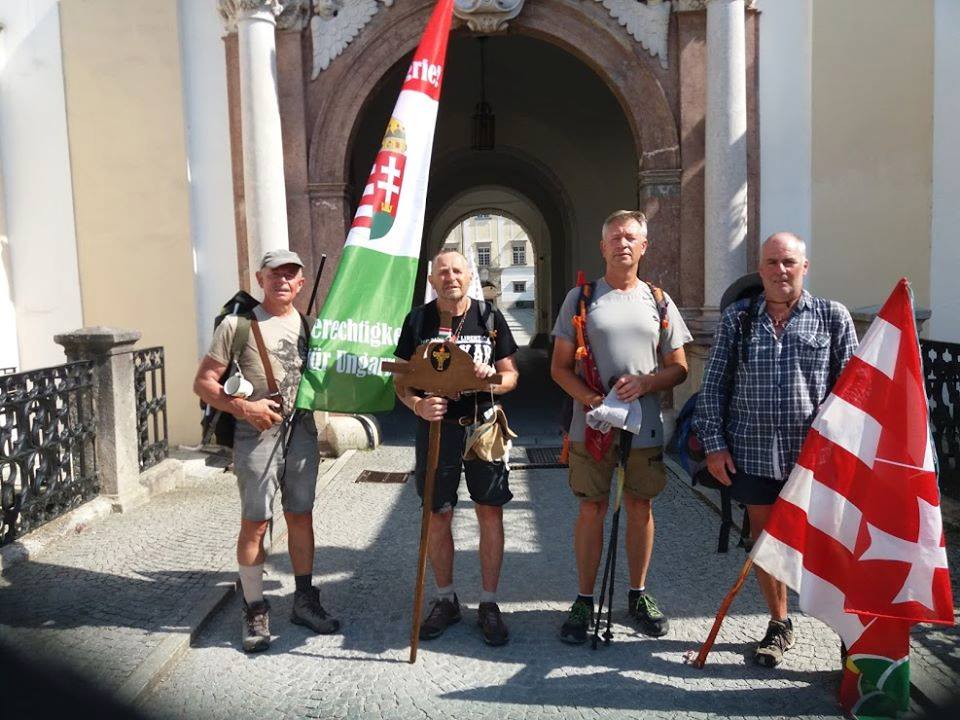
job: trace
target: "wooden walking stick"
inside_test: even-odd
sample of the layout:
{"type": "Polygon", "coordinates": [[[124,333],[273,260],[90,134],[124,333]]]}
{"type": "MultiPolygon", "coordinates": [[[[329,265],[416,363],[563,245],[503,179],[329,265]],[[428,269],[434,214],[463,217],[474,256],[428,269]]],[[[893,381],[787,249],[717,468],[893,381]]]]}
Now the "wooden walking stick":
{"type": "Polygon", "coordinates": [[[691,664],[699,668],[704,667],[708,655],[714,643],[724,619],[733,600],[743,585],[749,573],[753,563],[752,557],[748,556],[735,583],[722,602],[717,614],[710,632],[696,657],[691,664]]]}
{"type": "Polygon", "coordinates": [[[421,528],[416,582],[414,595],[413,616],[411,631],[409,663],[415,663],[418,649],[426,569],[428,543],[431,518],[436,471],[438,464],[441,433],[441,419],[430,422],[426,475],[423,492],[421,528]]]}
{"type": "MultiPolygon", "coordinates": [[[[394,373],[396,386],[413,388],[435,395],[453,398],[465,390],[488,390],[489,386],[502,383],[502,376],[498,374],[482,379],[475,377],[473,356],[460,349],[451,341],[424,343],[417,348],[408,363],[383,362],[381,366],[385,370],[394,373]]],[[[415,663],[417,655],[426,570],[427,552],[436,472],[439,458],[442,420],[430,422],[427,466],[422,499],[423,503],[417,576],[415,589],[409,663],[415,663]]],[[[444,311],[441,315],[441,327],[450,327],[450,314],[444,311]]]]}

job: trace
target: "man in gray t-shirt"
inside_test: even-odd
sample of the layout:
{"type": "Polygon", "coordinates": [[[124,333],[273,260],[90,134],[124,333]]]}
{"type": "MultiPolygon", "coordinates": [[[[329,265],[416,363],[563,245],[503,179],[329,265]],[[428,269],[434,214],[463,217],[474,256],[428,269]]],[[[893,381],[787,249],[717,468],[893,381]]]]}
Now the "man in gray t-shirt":
{"type": "Polygon", "coordinates": [[[631,586],[628,597],[629,610],[641,632],[657,638],[668,631],[668,620],[644,585],[653,547],[654,525],[651,500],[666,486],[663,462],[663,430],[658,393],[682,383],[688,374],[683,345],[693,340],[678,310],[666,293],[657,298],[651,286],[638,279],[637,270],[647,249],[646,218],[639,211],[617,211],[603,223],[600,247],[605,263],[605,275],[592,284],[590,296],[586,301],[586,338],[603,387],[591,387],[576,359],[578,340],[573,320],[579,311],[580,288],[568,292],[552,332],[555,340],[550,375],[574,401],[569,437],[569,485],[580,502],[574,540],[579,585],[577,597],[560,632],[561,640],[570,643],[584,643],[593,614],[593,592],[603,548],[603,525],[608,506],[612,475],[617,463],[619,430],[608,440],[586,428],[585,413],[603,402],[606,393],[614,389],[620,402],[638,401],[642,411],[640,430],[634,437],[625,475],[623,504],[627,512],[626,546],[631,586]]]}

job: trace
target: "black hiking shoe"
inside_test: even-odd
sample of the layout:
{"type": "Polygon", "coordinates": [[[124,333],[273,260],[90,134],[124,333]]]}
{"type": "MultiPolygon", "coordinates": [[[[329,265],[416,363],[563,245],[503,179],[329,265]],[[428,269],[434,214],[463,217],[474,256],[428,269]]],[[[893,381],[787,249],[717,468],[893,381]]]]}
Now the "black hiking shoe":
{"type": "Polygon", "coordinates": [[[460,607],[457,596],[455,594],[452,600],[441,598],[435,599],[432,604],[428,615],[421,625],[419,633],[420,640],[431,640],[440,636],[449,626],[458,622],[462,619],[460,607]]]}
{"type": "Polygon", "coordinates": [[[306,591],[295,591],[290,619],[292,623],[308,627],[316,633],[321,634],[331,634],[340,629],[340,621],[330,616],[320,603],[319,594],[319,588],[314,587],[306,591]]]}
{"type": "Polygon", "coordinates": [[[763,667],[773,668],[780,664],[786,651],[793,647],[795,643],[795,635],[791,621],[789,618],[784,621],[770,620],[766,634],[759,643],[755,652],[755,662],[763,667]]]}
{"type": "Polygon", "coordinates": [[[507,627],[503,621],[499,607],[496,602],[480,602],[478,609],[478,623],[481,629],[484,640],[488,645],[495,646],[501,646],[507,643],[509,634],[507,627]]]}
{"type": "Polygon", "coordinates": [[[263,651],[269,648],[271,639],[269,627],[269,603],[265,600],[257,601],[248,605],[244,599],[242,603],[242,647],[244,652],[251,653],[263,651]]]}
{"type": "Polygon", "coordinates": [[[629,613],[640,632],[645,635],[652,637],[662,637],[669,631],[669,622],[664,613],[660,610],[656,601],[653,596],[645,592],[630,591],[628,595],[629,613]]]}
{"type": "Polygon", "coordinates": [[[593,620],[593,606],[589,603],[578,600],[573,603],[570,609],[566,620],[561,627],[559,635],[561,641],[570,644],[583,644],[587,639],[588,632],[593,620]]]}

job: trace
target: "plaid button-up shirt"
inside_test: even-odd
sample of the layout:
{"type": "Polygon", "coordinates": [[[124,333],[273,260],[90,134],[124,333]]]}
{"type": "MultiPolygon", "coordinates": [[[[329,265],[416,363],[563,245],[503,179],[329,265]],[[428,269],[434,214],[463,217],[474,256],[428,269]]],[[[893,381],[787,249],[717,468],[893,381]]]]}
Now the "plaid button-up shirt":
{"type": "Polygon", "coordinates": [[[706,365],[697,405],[696,428],[707,453],[729,449],[738,470],[767,477],[786,478],[792,469],[816,412],[856,348],[858,342],[850,314],[842,304],[813,296],[804,290],[781,335],[777,338],[762,295],[755,307],[751,330],[746,343],[746,360],[741,355],[741,328],[749,308],[749,300],[743,300],[726,309],[720,320],[715,341],[706,365]]]}

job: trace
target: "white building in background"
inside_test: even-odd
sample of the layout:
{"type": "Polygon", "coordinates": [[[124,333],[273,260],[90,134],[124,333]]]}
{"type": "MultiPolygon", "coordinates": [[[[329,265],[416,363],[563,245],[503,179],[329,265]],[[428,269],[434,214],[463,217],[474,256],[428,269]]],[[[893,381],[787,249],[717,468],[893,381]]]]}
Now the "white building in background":
{"type": "Polygon", "coordinates": [[[495,301],[499,307],[534,307],[535,289],[534,250],[531,241],[523,227],[508,217],[493,213],[479,213],[463,220],[451,230],[444,243],[444,248],[456,250],[473,259],[478,269],[486,298],[495,301]]]}

